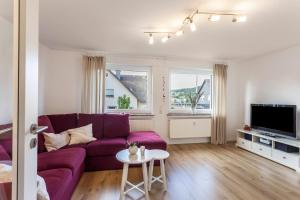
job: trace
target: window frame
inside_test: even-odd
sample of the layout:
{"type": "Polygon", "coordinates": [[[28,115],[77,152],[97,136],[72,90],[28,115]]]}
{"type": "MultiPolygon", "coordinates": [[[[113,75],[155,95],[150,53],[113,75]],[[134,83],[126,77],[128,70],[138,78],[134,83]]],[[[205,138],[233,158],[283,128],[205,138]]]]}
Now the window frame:
{"type": "MultiPolygon", "coordinates": [[[[149,108],[144,110],[140,109],[107,109],[106,106],[106,102],[104,98],[104,113],[119,113],[138,114],[142,114],[140,115],[147,114],[152,114],[153,112],[153,84],[152,79],[153,81],[153,75],[152,66],[141,65],[137,65],[121,64],[107,63],[106,66],[105,73],[109,70],[120,70],[129,71],[142,72],[146,72],[148,76],[147,87],[147,101],[149,101],[149,108]]],[[[104,97],[105,99],[106,97],[106,76],[105,78],[105,91],[104,97]]]]}
{"type": "Polygon", "coordinates": [[[209,68],[173,68],[169,69],[169,82],[168,93],[169,97],[168,102],[168,113],[172,115],[177,115],[175,114],[183,115],[181,114],[192,115],[211,115],[212,113],[213,107],[212,102],[213,104],[213,69],[209,68]],[[210,75],[211,85],[210,91],[211,91],[210,109],[196,109],[194,113],[193,113],[191,109],[171,109],[171,84],[172,82],[171,77],[173,73],[182,74],[193,74],[206,75],[210,75]]]}

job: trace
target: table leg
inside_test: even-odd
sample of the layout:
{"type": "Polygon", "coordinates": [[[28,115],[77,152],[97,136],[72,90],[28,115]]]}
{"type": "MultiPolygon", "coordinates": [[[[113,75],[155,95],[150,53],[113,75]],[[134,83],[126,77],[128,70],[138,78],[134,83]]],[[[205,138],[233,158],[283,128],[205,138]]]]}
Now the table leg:
{"type": "Polygon", "coordinates": [[[144,186],[145,196],[146,200],[149,200],[148,185],[147,169],[147,164],[145,161],[142,165],[143,171],[144,186]]]}
{"type": "Polygon", "coordinates": [[[149,191],[151,191],[151,188],[153,176],[153,172],[154,160],[151,160],[149,166],[149,177],[148,175],[149,182],[149,191]]]}
{"type": "Polygon", "coordinates": [[[120,199],[121,200],[125,200],[125,195],[126,197],[125,190],[126,184],[128,173],[128,165],[129,164],[125,163],[123,165],[123,171],[121,184],[120,199]]]}
{"type": "Polygon", "coordinates": [[[164,188],[165,192],[167,189],[167,185],[166,178],[165,169],[164,160],[160,160],[160,165],[161,173],[163,181],[164,188]]]}

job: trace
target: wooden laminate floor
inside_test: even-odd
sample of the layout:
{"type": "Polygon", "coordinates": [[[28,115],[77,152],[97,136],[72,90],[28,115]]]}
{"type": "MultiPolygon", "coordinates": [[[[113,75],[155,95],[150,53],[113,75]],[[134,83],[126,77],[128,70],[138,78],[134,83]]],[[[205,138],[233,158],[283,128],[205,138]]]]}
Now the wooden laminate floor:
{"type": "MultiPolygon", "coordinates": [[[[300,174],[290,169],[246,151],[235,147],[233,144],[218,146],[207,144],[187,144],[185,145],[169,145],[168,149],[170,156],[166,163],[166,170],[168,182],[168,192],[163,192],[159,183],[155,183],[150,194],[150,198],[154,200],[226,200],[300,200],[300,174]]],[[[119,191],[121,180],[122,170],[114,171],[102,171],[85,173],[75,191],[72,200],[115,200],[119,199],[119,191]]],[[[129,171],[129,180],[133,182],[139,182],[142,178],[142,173],[140,168],[131,168],[129,171]]],[[[141,196],[139,193],[134,192],[126,199],[137,199],[141,196]]],[[[158,172],[157,166],[154,172],[158,172]]]]}

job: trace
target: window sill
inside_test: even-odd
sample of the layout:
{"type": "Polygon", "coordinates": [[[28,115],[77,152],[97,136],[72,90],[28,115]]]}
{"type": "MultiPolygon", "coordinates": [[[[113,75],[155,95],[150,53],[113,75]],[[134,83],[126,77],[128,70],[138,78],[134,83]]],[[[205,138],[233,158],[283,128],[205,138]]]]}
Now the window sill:
{"type": "Polygon", "coordinates": [[[167,115],[169,119],[190,119],[205,118],[210,118],[213,116],[209,113],[194,113],[196,114],[188,113],[168,113],[167,115]]]}
{"type": "Polygon", "coordinates": [[[156,115],[149,113],[137,113],[139,114],[135,113],[131,113],[129,119],[132,120],[146,120],[151,119],[156,115]]]}
{"type": "Polygon", "coordinates": [[[129,114],[129,119],[132,120],[141,120],[152,119],[155,115],[149,112],[134,112],[130,113],[132,112],[120,111],[107,111],[104,113],[115,114],[129,114]]]}

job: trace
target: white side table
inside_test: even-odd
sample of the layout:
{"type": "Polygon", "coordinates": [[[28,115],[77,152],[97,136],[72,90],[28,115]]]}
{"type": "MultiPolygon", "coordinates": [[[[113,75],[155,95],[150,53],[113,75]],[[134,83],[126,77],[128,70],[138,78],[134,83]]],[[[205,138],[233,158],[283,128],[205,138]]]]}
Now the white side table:
{"type": "Polygon", "coordinates": [[[156,149],[152,150],[149,150],[149,154],[151,155],[152,159],[150,162],[149,171],[149,192],[151,189],[152,182],[153,183],[157,181],[163,183],[164,189],[166,192],[167,188],[167,184],[165,170],[164,160],[168,158],[169,157],[169,153],[167,151],[156,149]],[[160,161],[160,169],[161,175],[157,177],[153,176],[153,169],[155,159],[160,161]]]}
{"type": "Polygon", "coordinates": [[[146,200],[149,200],[148,187],[147,166],[147,162],[149,162],[152,158],[148,150],[145,150],[145,155],[141,157],[140,148],[137,153],[137,154],[133,156],[129,153],[128,149],[124,149],[126,150],[119,151],[116,155],[117,160],[118,160],[123,163],[123,172],[121,186],[120,200],[124,200],[126,195],[132,190],[136,189],[137,190],[145,195],[146,200]],[[133,184],[127,180],[128,176],[128,168],[130,164],[142,164],[143,176],[143,182],[141,182],[136,185],[133,184]],[[131,188],[125,191],[126,187],[128,184],[131,188]],[[141,186],[144,185],[144,190],[140,189],[140,185],[141,186]]]}

